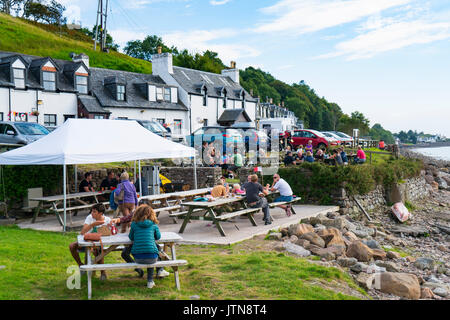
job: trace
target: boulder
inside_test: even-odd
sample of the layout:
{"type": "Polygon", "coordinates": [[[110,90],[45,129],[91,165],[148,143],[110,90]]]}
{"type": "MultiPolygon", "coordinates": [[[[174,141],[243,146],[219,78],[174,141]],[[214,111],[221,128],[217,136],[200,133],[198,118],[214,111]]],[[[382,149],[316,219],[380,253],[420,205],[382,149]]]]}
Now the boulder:
{"type": "Polygon", "coordinates": [[[433,293],[439,296],[444,297],[444,298],[448,296],[448,291],[445,289],[441,287],[436,287],[438,288],[433,289],[433,293]]]}
{"type": "Polygon", "coordinates": [[[298,241],[298,237],[294,235],[293,235],[289,237],[289,241],[293,243],[297,243],[295,242],[298,241]]]}
{"type": "Polygon", "coordinates": [[[424,178],[428,184],[432,184],[434,181],[434,177],[432,175],[427,174],[424,178]]]}
{"type": "Polygon", "coordinates": [[[370,235],[367,232],[362,230],[356,229],[357,230],[353,230],[353,233],[359,238],[366,238],[370,235]]]}
{"type": "Polygon", "coordinates": [[[351,231],[348,231],[344,233],[344,236],[348,238],[351,241],[355,241],[360,239],[351,231]]]}
{"type": "Polygon", "coordinates": [[[379,244],[376,240],[366,240],[362,242],[365,244],[370,248],[373,249],[381,249],[380,245],[379,244]]]}
{"type": "Polygon", "coordinates": [[[430,288],[428,288],[424,287],[426,288],[421,288],[421,294],[420,299],[434,299],[435,297],[435,296],[433,292],[430,288]]]}
{"type": "Polygon", "coordinates": [[[369,274],[361,272],[362,273],[359,273],[356,279],[356,281],[360,287],[361,287],[366,290],[371,290],[373,286],[373,283],[375,279],[375,274],[369,274]]]}
{"type": "Polygon", "coordinates": [[[314,232],[314,228],[311,225],[307,224],[294,224],[289,227],[288,232],[289,236],[294,235],[298,237],[300,237],[304,234],[307,233],[314,232]]]}
{"type": "Polygon", "coordinates": [[[421,257],[422,258],[418,258],[414,263],[414,266],[421,270],[430,269],[428,270],[433,270],[434,264],[434,263],[433,259],[421,257]]]}
{"type": "Polygon", "coordinates": [[[378,260],[380,261],[376,261],[375,264],[380,267],[384,267],[388,272],[399,272],[401,271],[399,266],[393,262],[391,261],[386,261],[378,260]]]}
{"type": "Polygon", "coordinates": [[[358,262],[356,258],[339,257],[338,259],[337,257],[337,262],[340,266],[345,267],[350,267],[354,265],[358,262]]]}
{"type": "Polygon", "coordinates": [[[288,236],[289,232],[288,234],[288,228],[282,228],[281,227],[280,232],[282,235],[283,236],[288,236]]]}
{"type": "Polygon", "coordinates": [[[372,250],[370,248],[360,241],[353,241],[348,247],[346,253],[347,257],[353,257],[357,259],[359,261],[367,262],[371,260],[373,256],[372,250]]]}
{"type": "Polygon", "coordinates": [[[325,241],[319,236],[315,233],[314,232],[311,232],[304,234],[301,236],[300,235],[300,239],[304,239],[308,240],[311,244],[321,247],[325,247],[325,241]]]}
{"type": "Polygon", "coordinates": [[[340,230],[344,230],[345,229],[347,225],[347,221],[345,217],[340,216],[334,219],[327,219],[322,221],[322,224],[328,227],[333,227],[340,230]]]}
{"type": "Polygon", "coordinates": [[[383,292],[410,299],[420,299],[421,295],[421,290],[419,282],[417,278],[414,274],[385,272],[377,275],[378,279],[375,280],[374,288],[379,290],[383,292]]]}
{"type": "Polygon", "coordinates": [[[282,234],[280,233],[270,233],[268,236],[268,240],[276,240],[280,241],[282,238],[282,234]]]}
{"type": "Polygon", "coordinates": [[[350,265],[350,270],[357,273],[364,272],[366,272],[369,266],[363,263],[359,262],[357,262],[357,263],[351,266],[350,265]]]}
{"type": "Polygon", "coordinates": [[[337,212],[329,212],[326,214],[327,218],[332,219],[334,219],[338,217],[339,215],[339,213],[337,212]]]}
{"type": "Polygon", "coordinates": [[[311,255],[311,252],[302,247],[297,245],[290,242],[285,242],[283,245],[286,251],[302,257],[306,257],[311,255]]]}
{"type": "Polygon", "coordinates": [[[336,228],[331,227],[325,230],[323,230],[317,233],[325,242],[326,246],[338,245],[345,246],[346,245],[341,232],[336,228]]]}
{"type": "Polygon", "coordinates": [[[304,239],[299,239],[294,243],[296,244],[303,247],[303,248],[308,249],[309,245],[310,247],[310,242],[308,240],[304,239]]]}
{"type": "Polygon", "coordinates": [[[416,258],[412,257],[413,256],[408,256],[404,259],[406,259],[406,261],[412,263],[416,261],[416,258]]]}
{"type": "Polygon", "coordinates": [[[418,226],[414,226],[398,225],[390,229],[391,232],[396,233],[402,233],[402,234],[416,237],[423,236],[429,233],[428,231],[429,230],[424,227],[418,226]]]}
{"type": "Polygon", "coordinates": [[[320,257],[323,258],[328,261],[335,260],[337,256],[341,255],[345,252],[345,248],[334,246],[328,248],[324,248],[313,245],[310,245],[309,249],[311,253],[320,257]]]}
{"type": "Polygon", "coordinates": [[[381,249],[371,249],[373,257],[376,260],[385,260],[387,255],[385,251],[381,249]]]}
{"type": "Polygon", "coordinates": [[[387,258],[392,259],[400,259],[401,257],[402,256],[398,253],[393,251],[388,251],[387,254],[387,258]]]}

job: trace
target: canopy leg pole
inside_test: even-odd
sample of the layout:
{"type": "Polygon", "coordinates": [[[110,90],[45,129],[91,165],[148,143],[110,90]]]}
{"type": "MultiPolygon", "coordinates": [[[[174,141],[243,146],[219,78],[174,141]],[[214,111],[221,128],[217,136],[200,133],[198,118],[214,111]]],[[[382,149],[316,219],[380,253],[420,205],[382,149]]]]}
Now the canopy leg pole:
{"type": "Polygon", "coordinates": [[[66,232],[66,199],[67,197],[66,192],[67,194],[66,185],[66,166],[64,163],[63,168],[63,185],[64,203],[64,222],[63,231],[66,232]]]}
{"type": "Polygon", "coordinates": [[[136,176],[137,178],[136,172],[137,174],[136,165],[136,159],[134,162],[134,180],[136,183],[136,176]]]}
{"type": "Polygon", "coordinates": [[[75,165],[74,168],[74,193],[78,192],[77,191],[77,185],[78,187],[77,178],[77,165],[75,165]]]}
{"type": "Polygon", "coordinates": [[[139,160],[139,194],[141,198],[142,196],[142,183],[141,168],[141,160],[139,160]]]}
{"type": "Polygon", "coordinates": [[[195,154],[193,160],[194,158],[194,188],[197,189],[198,189],[197,176],[197,168],[196,157],[195,154]]]}

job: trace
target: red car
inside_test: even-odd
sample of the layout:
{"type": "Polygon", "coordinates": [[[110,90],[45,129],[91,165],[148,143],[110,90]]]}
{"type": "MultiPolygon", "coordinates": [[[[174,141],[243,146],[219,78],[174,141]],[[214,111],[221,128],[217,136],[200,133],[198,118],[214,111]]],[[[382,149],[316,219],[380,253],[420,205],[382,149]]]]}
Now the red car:
{"type": "Polygon", "coordinates": [[[325,135],[318,131],[310,129],[299,129],[297,130],[293,130],[289,132],[287,131],[285,134],[288,139],[288,143],[293,147],[297,147],[300,145],[306,146],[311,139],[313,148],[328,148],[329,146],[338,145],[338,141],[329,141],[325,135]]]}

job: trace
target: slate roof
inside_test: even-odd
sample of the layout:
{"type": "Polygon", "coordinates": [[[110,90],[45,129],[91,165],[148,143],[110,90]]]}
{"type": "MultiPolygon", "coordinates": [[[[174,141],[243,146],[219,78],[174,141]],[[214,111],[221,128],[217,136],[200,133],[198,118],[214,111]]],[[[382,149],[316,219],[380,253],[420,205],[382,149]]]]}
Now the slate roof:
{"type": "Polygon", "coordinates": [[[189,93],[192,94],[202,95],[201,90],[203,86],[207,88],[207,95],[211,97],[221,97],[220,93],[224,88],[227,92],[227,98],[230,99],[241,100],[240,94],[243,90],[245,93],[245,100],[254,102],[258,101],[242,88],[242,86],[232,80],[228,76],[186,68],[174,66],[173,69],[173,76],[180,86],[189,93]]]}
{"type": "Polygon", "coordinates": [[[244,109],[226,109],[228,110],[224,110],[224,111],[220,117],[217,122],[222,123],[234,122],[240,117],[241,113],[247,121],[247,122],[251,122],[251,120],[247,113],[244,109]]]}
{"type": "Polygon", "coordinates": [[[90,68],[91,73],[90,78],[91,89],[96,98],[98,99],[102,107],[123,107],[128,108],[151,109],[174,110],[186,111],[189,109],[182,104],[179,99],[177,104],[164,101],[158,102],[154,102],[148,101],[147,97],[140,89],[140,85],[146,85],[151,84],[169,87],[165,83],[159,76],[114,70],[97,68],[90,68]],[[105,78],[110,83],[126,84],[125,94],[126,96],[126,101],[117,101],[109,90],[105,88],[104,82],[105,78]]]}
{"type": "Polygon", "coordinates": [[[96,98],[91,96],[85,95],[80,95],[78,98],[81,105],[83,105],[85,108],[89,113],[98,113],[109,114],[112,113],[108,111],[102,108],[102,107],[96,98]]]}

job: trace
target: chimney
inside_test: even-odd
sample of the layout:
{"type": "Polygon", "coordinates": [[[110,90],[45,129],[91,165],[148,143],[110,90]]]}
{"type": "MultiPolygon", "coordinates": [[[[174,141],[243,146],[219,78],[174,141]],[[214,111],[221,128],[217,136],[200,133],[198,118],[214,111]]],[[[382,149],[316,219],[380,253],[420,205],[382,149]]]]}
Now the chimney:
{"type": "Polygon", "coordinates": [[[76,54],[72,52],[71,54],[70,52],[70,57],[71,57],[73,62],[78,62],[82,61],[86,66],[87,68],[91,67],[89,65],[89,56],[83,53],[81,53],[77,55],[76,54]]]}
{"type": "Polygon", "coordinates": [[[239,84],[240,82],[240,78],[239,71],[236,67],[236,63],[235,61],[231,61],[231,69],[225,69],[221,71],[222,75],[227,76],[232,79],[235,83],[239,84]]]}
{"type": "Polygon", "coordinates": [[[162,54],[162,46],[158,46],[157,48],[157,52],[158,54],[162,54]]]}
{"type": "MultiPolygon", "coordinates": [[[[159,54],[154,54],[152,57],[152,74],[154,75],[158,75],[173,74],[173,57],[171,53],[157,53],[159,54]]],[[[158,52],[160,52],[160,47],[158,47],[158,52]]]]}
{"type": "Polygon", "coordinates": [[[253,93],[254,93],[253,89],[250,89],[250,94],[253,98],[253,93]]]}

